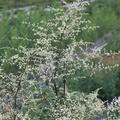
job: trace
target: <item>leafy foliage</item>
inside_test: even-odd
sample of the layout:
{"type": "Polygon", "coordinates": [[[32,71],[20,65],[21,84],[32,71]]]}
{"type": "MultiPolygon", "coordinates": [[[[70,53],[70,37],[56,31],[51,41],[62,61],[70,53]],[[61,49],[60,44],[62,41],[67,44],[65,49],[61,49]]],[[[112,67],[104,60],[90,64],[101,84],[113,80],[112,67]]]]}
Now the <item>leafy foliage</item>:
{"type": "MultiPolygon", "coordinates": [[[[48,20],[47,23],[45,21],[41,21],[40,24],[28,22],[24,22],[23,27],[27,25],[32,28],[30,33],[33,33],[32,40],[26,36],[25,37],[26,42],[32,41],[34,44],[31,46],[15,46],[18,44],[14,44],[13,50],[15,55],[8,57],[8,59],[2,57],[1,63],[0,76],[0,92],[1,100],[0,98],[1,107],[0,105],[1,110],[0,117],[5,120],[18,120],[16,119],[25,120],[29,119],[32,120],[49,120],[47,119],[54,120],[82,120],[91,119],[95,116],[96,117],[100,114],[102,114],[106,120],[109,117],[114,120],[115,118],[119,119],[120,109],[119,104],[117,100],[114,101],[108,106],[109,110],[105,107],[103,102],[97,98],[97,91],[88,95],[69,90],[66,84],[70,78],[74,79],[83,78],[85,77],[85,71],[89,77],[94,77],[95,73],[104,70],[108,70],[113,67],[105,67],[100,64],[96,66],[92,63],[93,59],[98,57],[100,58],[99,54],[94,53],[90,56],[85,49],[88,43],[81,40],[78,43],[77,41],[80,32],[88,30],[90,31],[96,29],[96,26],[91,26],[91,22],[85,18],[84,10],[88,4],[87,2],[81,2],[80,6],[74,6],[70,9],[62,8],[53,10],[54,15],[53,19],[48,20]],[[8,64],[13,70],[6,72],[4,65],[8,64]],[[81,76],[75,75],[80,72],[81,76]],[[80,52],[78,55],[78,51],[80,52]],[[109,112],[109,116],[107,113],[109,112]]],[[[13,31],[14,36],[17,30],[13,31]]],[[[19,38],[25,38],[23,36],[19,38]]],[[[11,50],[10,46],[8,49],[11,50]]],[[[114,66],[117,67],[117,65],[114,66]]]]}

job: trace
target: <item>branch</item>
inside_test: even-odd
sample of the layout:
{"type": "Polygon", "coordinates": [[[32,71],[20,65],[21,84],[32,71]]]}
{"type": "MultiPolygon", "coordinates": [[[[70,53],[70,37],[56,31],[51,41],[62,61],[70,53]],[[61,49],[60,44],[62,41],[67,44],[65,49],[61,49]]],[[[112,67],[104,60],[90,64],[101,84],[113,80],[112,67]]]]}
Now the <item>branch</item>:
{"type": "MultiPolygon", "coordinates": [[[[17,97],[18,93],[21,88],[21,80],[19,80],[17,90],[14,96],[14,111],[16,111],[17,107],[17,97]]],[[[14,120],[16,120],[16,118],[17,114],[15,112],[14,114],[14,120]]]]}

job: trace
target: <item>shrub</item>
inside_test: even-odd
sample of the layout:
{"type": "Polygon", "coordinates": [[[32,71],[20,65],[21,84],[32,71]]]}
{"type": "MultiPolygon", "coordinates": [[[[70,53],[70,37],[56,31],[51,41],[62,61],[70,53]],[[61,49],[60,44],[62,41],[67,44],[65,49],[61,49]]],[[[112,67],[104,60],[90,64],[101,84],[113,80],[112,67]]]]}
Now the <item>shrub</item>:
{"type": "MultiPolygon", "coordinates": [[[[32,26],[32,30],[35,37],[34,42],[34,46],[28,47],[21,46],[17,49],[13,49],[16,51],[16,55],[13,56],[8,59],[3,58],[0,71],[0,92],[1,100],[0,98],[1,106],[1,115],[2,119],[7,119],[7,120],[11,119],[15,120],[19,119],[23,119],[27,120],[28,119],[35,120],[39,119],[48,120],[48,119],[53,120],[70,119],[72,120],[91,119],[92,116],[100,114],[104,115],[105,109],[102,101],[97,98],[97,92],[89,95],[80,94],[77,92],[68,92],[66,81],[71,77],[76,78],[75,73],[79,71],[86,72],[89,68],[89,76],[93,76],[96,71],[96,69],[91,62],[92,58],[97,57],[95,54],[91,56],[88,55],[84,48],[88,43],[81,41],[77,42],[76,38],[81,30],[87,30],[85,29],[94,30],[97,26],[90,26],[86,24],[90,22],[88,20],[84,19],[84,15],[83,10],[86,6],[86,2],[81,2],[80,6],[77,6],[67,10],[63,9],[54,9],[55,18],[53,20],[49,20],[48,23],[44,23],[44,21],[41,21],[41,27],[37,24],[30,24],[26,22],[24,23],[32,26]],[[7,73],[4,69],[4,63],[7,62],[12,68],[15,67],[17,71],[11,71],[7,73]],[[80,56],[78,56],[78,49],[80,52],[80,56]]],[[[118,117],[114,111],[114,116],[118,117]]],[[[99,67],[100,71],[103,68],[99,67]]]]}

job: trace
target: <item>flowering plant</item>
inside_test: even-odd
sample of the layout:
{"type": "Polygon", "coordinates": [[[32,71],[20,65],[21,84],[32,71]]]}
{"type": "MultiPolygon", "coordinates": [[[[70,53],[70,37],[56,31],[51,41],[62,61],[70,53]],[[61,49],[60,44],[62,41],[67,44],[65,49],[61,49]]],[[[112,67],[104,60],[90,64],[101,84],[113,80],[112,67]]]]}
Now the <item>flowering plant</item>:
{"type": "MultiPolygon", "coordinates": [[[[78,1],[81,3],[77,6],[74,6],[69,9],[64,8],[58,9],[53,9],[54,15],[54,19],[48,21],[48,23],[44,23],[44,21],[41,21],[41,25],[28,23],[27,24],[31,26],[34,34],[35,38],[33,47],[27,48],[21,46],[16,50],[18,54],[14,55],[8,60],[4,59],[1,66],[0,79],[0,92],[1,100],[0,98],[1,106],[1,111],[0,118],[7,120],[41,120],[80,120],[93,119],[91,118],[100,114],[104,114],[105,109],[102,101],[97,98],[97,92],[89,94],[91,95],[80,94],[77,92],[70,92],[67,88],[66,81],[71,77],[78,71],[82,69],[82,71],[89,70],[91,77],[95,73],[96,69],[91,62],[91,58],[99,57],[94,54],[94,57],[88,55],[85,49],[88,43],[81,40],[78,42],[76,42],[76,38],[81,31],[86,30],[93,30],[97,28],[96,26],[90,26],[91,21],[84,19],[85,13],[85,9],[89,2],[84,2],[78,1]],[[3,66],[4,62],[7,62],[11,67],[15,67],[17,71],[12,71],[8,73],[5,72],[3,66]]],[[[100,66],[96,68],[101,68],[100,66]]],[[[84,75],[80,77],[85,77],[84,75]]]]}

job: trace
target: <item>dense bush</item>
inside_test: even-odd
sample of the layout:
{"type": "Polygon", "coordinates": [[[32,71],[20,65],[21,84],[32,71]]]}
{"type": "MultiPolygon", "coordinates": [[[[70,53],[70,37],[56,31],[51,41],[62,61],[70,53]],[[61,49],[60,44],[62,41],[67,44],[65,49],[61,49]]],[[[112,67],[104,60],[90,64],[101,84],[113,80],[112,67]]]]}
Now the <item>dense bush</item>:
{"type": "Polygon", "coordinates": [[[84,71],[86,72],[82,73],[82,75],[80,70],[77,74],[74,75],[79,77],[75,79],[71,78],[67,81],[68,87],[71,91],[78,91],[86,93],[90,93],[90,92],[95,90],[99,88],[102,88],[99,91],[99,95],[98,97],[102,99],[104,101],[109,100],[111,101],[115,96],[119,96],[120,95],[119,92],[118,86],[120,86],[119,83],[120,79],[119,78],[119,74],[118,76],[119,69],[117,68],[118,69],[114,69],[108,72],[104,71],[104,70],[101,72],[96,72],[96,74],[94,76],[90,77],[89,72],[90,71],[84,71]],[[81,78],[81,76],[86,76],[83,78],[81,78]]]}

